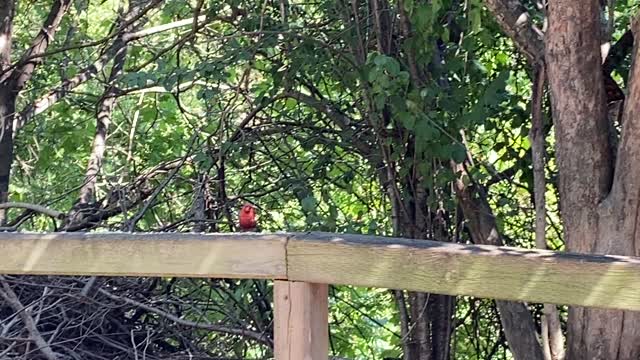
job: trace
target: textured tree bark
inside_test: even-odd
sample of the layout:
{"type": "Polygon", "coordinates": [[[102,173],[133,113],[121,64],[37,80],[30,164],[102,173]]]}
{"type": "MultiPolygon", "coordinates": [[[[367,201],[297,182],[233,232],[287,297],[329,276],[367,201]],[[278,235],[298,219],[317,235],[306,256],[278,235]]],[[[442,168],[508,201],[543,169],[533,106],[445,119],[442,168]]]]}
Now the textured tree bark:
{"type": "MultiPolygon", "coordinates": [[[[640,151],[640,126],[637,105],[640,98],[640,87],[636,82],[638,69],[637,60],[638,50],[635,51],[631,85],[623,116],[623,126],[614,177],[613,150],[608,133],[607,112],[602,74],[599,70],[601,59],[599,39],[601,31],[599,0],[591,0],[578,3],[570,0],[556,0],[549,4],[549,27],[546,50],[556,137],[556,154],[560,177],[560,201],[566,247],[571,251],[625,255],[639,255],[637,228],[640,190],[640,167],[637,162],[640,151]]],[[[640,354],[640,315],[634,312],[610,311],[572,307],[569,311],[567,335],[568,345],[567,359],[636,360],[640,354]]]]}
{"type": "MultiPolygon", "coordinates": [[[[41,61],[40,55],[45,51],[57,31],[61,20],[71,4],[71,0],[58,0],[54,1],[39,33],[34,38],[30,46],[24,53],[13,69],[9,68],[11,56],[12,22],[15,9],[15,2],[11,0],[0,1],[0,70],[5,71],[0,77],[0,203],[8,200],[9,183],[13,161],[13,134],[15,114],[15,105],[18,94],[30,79],[35,68],[41,61]]],[[[0,226],[6,222],[6,210],[0,209],[0,226]]]]}
{"type": "MultiPolygon", "coordinates": [[[[0,203],[8,202],[8,197],[10,174],[11,167],[13,160],[13,138],[12,133],[13,115],[15,111],[15,99],[10,90],[4,87],[0,86],[0,203]]],[[[0,226],[4,225],[6,221],[6,209],[0,209],[0,226]]]]}
{"type": "Polygon", "coordinates": [[[120,74],[124,66],[127,49],[126,45],[121,47],[115,57],[114,64],[111,70],[109,81],[112,83],[106,88],[98,105],[96,128],[89,161],[85,175],[85,179],[79,193],[79,204],[88,204],[95,201],[97,178],[103,164],[106,145],[106,141],[110,124],[113,116],[113,110],[117,100],[115,86],[113,83],[120,74]]]}
{"type": "Polygon", "coordinates": [[[539,360],[543,359],[543,354],[536,335],[535,325],[529,309],[523,304],[518,302],[500,301],[496,301],[497,306],[501,321],[509,347],[516,360],[539,360]],[[518,337],[517,334],[524,334],[527,336],[518,337]]]}
{"type": "MultiPolygon", "coordinates": [[[[11,165],[13,157],[13,145],[12,132],[13,114],[15,111],[15,99],[9,88],[5,84],[0,84],[0,203],[8,201],[8,191],[11,165]]],[[[0,2],[0,72],[4,72],[10,64],[11,60],[12,29],[15,1],[9,0],[0,2]]],[[[6,221],[6,209],[0,209],[0,226],[4,225],[6,221]]]]}
{"type": "Polygon", "coordinates": [[[544,55],[544,45],[542,41],[542,32],[535,27],[527,10],[519,0],[485,0],[484,3],[488,9],[493,15],[503,31],[513,40],[516,46],[527,58],[530,63],[534,65],[541,61],[544,55]]]}

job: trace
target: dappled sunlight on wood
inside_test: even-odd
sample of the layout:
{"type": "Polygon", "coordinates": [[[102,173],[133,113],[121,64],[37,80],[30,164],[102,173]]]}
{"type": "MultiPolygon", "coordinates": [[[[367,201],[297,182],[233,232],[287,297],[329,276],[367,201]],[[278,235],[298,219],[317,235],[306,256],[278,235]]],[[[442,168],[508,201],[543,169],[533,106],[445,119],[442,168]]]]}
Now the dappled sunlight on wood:
{"type": "Polygon", "coordinates": [[[222,234],[150,233],[60,233],[54,234],[0,233],[0,273],[26,274],[216,277],[221,278],[263,278],[412,290],[453,295],[467,295],[485,298],[590,306],[607,308],[640,310],[640,259],[633,257],[573,254],[553,251],[479,245],[464,245],[422,240],[348,234],[310,233],[240,233],[222,234]]]}
{"type": "Polygon", "coordinates": [[[43,256],[46,256],[47,249],[53,240],[49,239],[44,239],[37,243],[35,247],[31,250],[22,270],[22,271],[26,272],[30,272],[34,270],[34,268],[43,256]]]}

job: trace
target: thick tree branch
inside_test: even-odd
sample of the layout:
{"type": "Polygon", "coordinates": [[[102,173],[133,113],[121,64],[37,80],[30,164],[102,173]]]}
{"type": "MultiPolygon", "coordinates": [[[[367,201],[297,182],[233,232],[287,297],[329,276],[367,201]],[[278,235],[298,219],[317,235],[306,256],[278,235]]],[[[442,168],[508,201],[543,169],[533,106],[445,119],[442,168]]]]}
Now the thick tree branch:
{"type": "Polygon", "coordinates": [[[113,116],[113,110],[115,106],[117,98],[113,96],[116,87],[113,83],[124,67],[127,50],[127,46],[122,46],[116,55],[112,69],[109,78],[109,84],[105,90],[98,104],[98,109],[96,119],[96,129],[92,145],[92,149],[86,171],[85,176],[85,180],[79,194],[79,204],[87,204],[95,201],[97,178],[103,165],[106,146],[106,142],[110,124],[113,116]]]}
{"type": "Polygon", "coordinates": [[[632,30],[627,30],[623,35],[611,48],[604,62],[603,67],[605,73],[610,73],[621,64],[625,57],[629,54],[633,47],[634,39],[632,30]]]}
{"type": "Polygon", "coordinates": [[[20,208],[29,210],[49,216],[56,219],[61,219],[64,217],[64,213],[53,209],[50,209],[44,206],[40,205],[20,202],[7,202],[5,203],[0,203],[0,209],[20,208]]]}
{"type": "MultiPolygon", "coordinates": [[[[96,76],[116,54],[121,49],[113,46],[108,51],[92,64],[84,69],[74,76],[63,81],[60,85],[43,96],[34,102],[25,106],[21,112],[17,114],[14,123],[14,138],[18,131],[33,117],[45,111],[67,95],[73,89],[96,76]]],[[[118,43],[120,46],[122,43],[118,43]]]]}
{"type": "Polygon", "coordinates": [[[558,167],[560,171],[559,186],[561,197],[561,209],[571,212],[571,216],[563,216],[565,227],[565,242],[569,251],[592,252],[597,239],[594,233],[597,223],[596,207],[605,197],[610,189],[613,170],[612,153],[609,137],[609,123],[605,104],[604,83],[601,71],[593,71],[601,66],[600,41],[598,34],[600,29],[599,14],[599,5],[594,1],[589,1],[588,6],[575,3],[570,0],[558,0],[550,2],[549,19],[549,30],[547,38],[546,59],[556,139],[556,154],[558,167]]]}
{"type": "MultiPolygon", "coordinates": [[[[614,166],[614,148],[609,135],[609,124],[605,99],[603,71],[593,71],[602,66],[601,43],[602,36],[601,7],[597,0],[578,2],[570,0],[549,1],[549,28],[546,39],[546,59],[555,127],[556,161],[559,172],[559,187],[561,211],[566,248],[570,251],[587,253],[629,255],[637,254],[637,226],[639,205],[640,175],[637,158],[640,154],[639,126],[636,107],[640,98],[640,88],[634,83],[638,70],[634,64],[631,76],[631,86],[624,113],[622,136],[614,166]]],[[[567,359],[602,359],[621,360],[637,358],[640,354],[640,334],[637,330],[640,314],[632,312],[598,310],[579,307],[570,307],[567,328],[567,359]]]]}
{"type": "Polygon", "coordinates": [[[484,0],[486,6],[493,15],[505,34],[513,40],[516,46],[527,58],[531,65],[537,64],[543,60],[544,56],[544,47],[541,30],[536,27],[533,23],[531,17],[526,9],[519,0],[484,0]]]}
{"type": "MultiPolygon", "coordinates": [[[[544,60],[544,44],[542,32],[531,22],[531,18],[526,9],[519,0],[485,0],[485,4],[493,15],[505,34],[510,37],[516,46],[527,58],[529,63],[534,66],[544,60]]],[[[633,43],[633,36],[631,31],[627,31],[611,49],[606,56],[606,60],[603,65],[603,74],[607,97],[607,103],[624,99],[624,94],[617,83],[611,78],[610,73],[624,58],[630,50],[633,43]]]]}
{"type": "Polygon", "coordinates": [[[29,54],[25,53],[20,60],[0,74],[0,77],[5,76],[7,72],[25,65],[27,63],[35,61],[37,63],[42,62],[45,57],[66,52],[70,50],[75,50],[102,45],[111,39],[120,36],[122,33],[122,29],[131,25],[149,11],[159,4],[163,0],[152,0],[146,7],[145,9],[131,17],[123,24],[112,33],[102,39],[86,43],[73,45],[49,51],[44,50],[40,52],[29,54]]]}
{"type": "MultiPolygon", "coordinates": [[[[602,243],[602,249],[615,254],[640,256],[640,237],[637,233],[637,217],[628,214],[635,214],[640,208],[640,164],[638,160],[640,156],[640,115],[638,117],[640,100],[640,47],[636,41],[633,53],[633,61],[630,73],[630,83],[628,95],[624,108],[621,135],[612,189],[603,209],[609,209],[603,214],[619,219],[614,230],[619,233],[609,235],[607,244],[602,243]]],[[[636,35],[636,39],[640,38],[637,34],[640,34],[640,21],[637,17],[633,23],[633,30],[636,35]]]]}
{"type": "MultiPolygon", "coordinates": [[[[14,154],[13,135],[15,108],[17,95],[24,87],[26,83],[31,77],[38,61],[30,61],[10,71],[5,70],[9,67],[4,66],[3,71],[0,75],[0,203],[8,201],[11,170],[14,154]]],[[[44,52],[57,32],[59,23],[71,4],[71,0],[54,0],[48,16],[38,34],[34,39],[30,48],[24,53],[23,58],[44,52]]],[[[0,19],[0,42],[5,48],[1,49],[0,62],[8,63],[10,56],[11,25],[13,10],[13,0],[6,0],[0,4],[0,15],[9,15],[8,18],[0,19]]],[[[5,209],[0,209],[0,227],[6,223],[6,213],[5,209]]]]}

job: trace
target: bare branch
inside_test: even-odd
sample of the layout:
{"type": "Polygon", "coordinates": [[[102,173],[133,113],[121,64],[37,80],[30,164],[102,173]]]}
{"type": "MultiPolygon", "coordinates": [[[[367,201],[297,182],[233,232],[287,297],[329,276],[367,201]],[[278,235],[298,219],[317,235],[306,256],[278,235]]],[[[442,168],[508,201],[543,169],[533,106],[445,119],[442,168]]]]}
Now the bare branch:
{"type": "MultiPolygon", "coordinates": [[[[119,31],[110,35],[104,39],[100,40],[100,44],[116,36],[121,35],[120,41],[115,41],[103,55],[91,65],[82,70],[76,75],[71,78],[65,80],[58,86],[34,102],[26,106],[17,116],[14,133],[21,128],[33,117],[45,111],[64,97],[73,89],[96,76],[105,66],[111,60],[130,42],[141,38],[188,25],[193,23],[193,18],[182,20],[145,29],[139,31],[121,34],[126,30],[126,26],[121,26],[119,31]]],[[[139,12],[134,12],[133,19],[137,20],[140,16],[151,10],[154,6],[148,6],[139,12]]],[[[132,19],[125,19],[122,24],[133,24],[132,19]]],[[[159,1],[155,1],[152,4],[158,5],[159,1]]],[[[204,20],[204,15],[197,18],[204,20]]],[[[42,54],[43,57],[50,54],[42,54]]],[[[71,49],[60,49],[66,51],[71,49]]]]}
{"type": "Polygon", "coordinates": [[[17,208],[27,209],[33,211],[49,216],[56,219],[62,219],[66,215],[62,212],[52,209],[46,207],[41,205],[19,202],[7,202],[5,203],[0,203],[0,209],[4,209],[17,208]]]}
{"type": "Polygon", "coordinates": [[[99,40],[87,43],[74,45],[46,52],[46,48],[39,52],[32,52],[31,54],[25,53],[22,58],[18,62],[7,69],[2,73],[0,75],[5,75],[10,70],[23,66],[28,63],[37,63],[42,62],[45,57],[65,52],[71,50],[75,50],[84,48],[97,46],[105,43],[109,40],[122,34],[122,30],[132,24],[141,17],[160,3],[163,0],[153,0],[147,7],[123,23],[123,25],[115,31],[107,36],[99,40]]]}
{"type": "Polygon", "coordinates": [[[38,330],[35,322],[30,314],[30,310],[24,307],[15,293],[5,280],[3,276],[0,275],[0,285],[3,287],[0,290],[0,297],[4,299],[15,312],[18,313],[22,321],[30,335],[31,339],[35,342],[43,356],[48,360],[57,360],[58,358],[49,345],[44,339],[38,330]]]}
{"type": "Polygon", "coordinates": [[[157,308],[132,299],[115,295],[103,289],[99,289],[98,292],[113,300],[121,301],[148,311],[166,318],[180,325],[234,335],[246,337],[254,340],[265,345],[272,346],[272,342],[266,334],[256,332],[249,330],[233,328],[228,326],[205,323],[191,321],[183,319],[157,308]]]}
{"type": "MultiPolygon", "coordinates": [[[[533,91],[531,107],[532,115],[532,124],[530,133],[532,153],[536,222],[535,229],[535,240],[537,248],[547,250],[546,238],[546,208],[545,195],[546,191],[545,172],[545,149],[543,109],[543,103],[545,84],[545,66],[538,66],[534,76],[533,91]]],[[[564,358],[565,353],[563,336],[557,306],[550,304],[544,304],[544,315],[542,319],[542,348],[546,360],[559,360],[564,358]]]]}

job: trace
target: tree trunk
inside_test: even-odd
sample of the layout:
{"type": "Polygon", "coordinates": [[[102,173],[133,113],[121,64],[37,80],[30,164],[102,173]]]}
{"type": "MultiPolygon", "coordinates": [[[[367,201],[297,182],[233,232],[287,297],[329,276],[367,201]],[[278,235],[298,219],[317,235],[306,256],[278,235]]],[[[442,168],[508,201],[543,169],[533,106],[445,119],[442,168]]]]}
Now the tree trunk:
{"type": "MultiPolygon", "coordinates": [[[[15,10],[15,2],[11,0],[0,1],[0,70],[2,74],[0,78],[0,202],[6,202],[8,198],[9,184],[14,155],[13,142],[13,135],[16,97],[30,79],[35,68],[43,59],[39,56],[47,49],[57,30],[63,16],[71,4],[71,0],[57,0],[52,3],[49,13],[39,32],[34,38],[30,46],[24,53],[14,69],[8,70],[11,58],[12,28],[12,22],[15,10]]],[[[0,210],[0,226],[6,223],[6,210],[0,210]]]]}
{"type": "MultiPolygon", "coordinates": [[[[9,89],[0,86],[0,203],[6,202],[8,198],[9,185],[11,166],[13,162],[13,138],[12,134],[13,128],[13,121],[15,109],[15,98],[9,89]]],[[[0,209],[0,227],[6,223],[6,209],[0,209]]]]}
{"type": "MultiPolygon", "coordinates": [[[[5,84],[0,84],[0,203],[8,201],[8,191],[11,165],[13,160],[13,115],[15,111],[15,96],[9,88],[5,84]]],[[[11,0],[0,2],[0,73],[4,72],[11,63],[12,37],[12,33],[13,17],[15,9],[15,3],[11,0]]],[[[6,209],[0,209],[0,227],[6,223],[6,209]]]]}
{"type": "MultiPolygon", "coordinates": [[[[549,3],[549,30],[547,34],[546,54],[556,137],[556,154],[560,177],[559,185],[561,212],[567,250],[580,252],[625,255],[639,255],[637,228],[640,190],[640,166],[636,163],[640,152],[640,126],[637,107],[640,89],[636,82],[637,62],[635,57],[632,72],[632,81],[623,117],[623,128],[615,168],[613,162],[614,150],[610,140],[603,78],[601,69],[600,36],[601,30],[599,0],[576,2],[569,0],[556,0],[549,3]]],[[[570,307],[567,334],[568,348],[567,359],[637,360],[640,355],[640,318],[639,313],[570,307]]]]}

